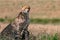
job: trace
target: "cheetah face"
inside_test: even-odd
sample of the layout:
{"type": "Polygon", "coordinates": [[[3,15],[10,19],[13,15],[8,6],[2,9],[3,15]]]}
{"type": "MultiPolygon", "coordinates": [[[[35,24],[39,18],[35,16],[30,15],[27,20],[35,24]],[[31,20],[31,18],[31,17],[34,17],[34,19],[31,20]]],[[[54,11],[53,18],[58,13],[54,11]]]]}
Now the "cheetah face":
{"type": "Polygon", "coordinates": [[[26,9],[21,12],[25,13],[28,13],[29,11],[29,9],[26,9]]]}
{"type": "Polygon", "coordinates": [[[22,12],[25,13],[29,13],[30,9],[30,6],[25,6],[22,8],[22,12]]]}

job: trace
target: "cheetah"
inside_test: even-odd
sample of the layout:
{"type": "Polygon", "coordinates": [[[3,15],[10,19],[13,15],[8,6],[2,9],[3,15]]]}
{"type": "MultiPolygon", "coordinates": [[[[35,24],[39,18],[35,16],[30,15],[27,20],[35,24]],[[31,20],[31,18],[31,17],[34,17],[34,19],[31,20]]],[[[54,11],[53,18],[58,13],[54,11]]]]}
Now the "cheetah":
{"type": "MultiPolygon", "coordinates": [[[[29,20],[29,16],[30,6],[26,5],[24,6],[23,6],[20,12],[13,22],[12,22],[9,24],[7,26],[1,33],[1,35],[6,36],[8,36],[16,39],[17,40],[21,39],[19,38],[23,38],[23,37],[25,34],[24,33],[28,33],[29,36],[28,28],[30,21],[29,20]],[[20,36],[23,34],[24,34],[22,37],[20,36]],[[17,39],[18,37],[19,39],[17,39]]],[[[26,40],[28,40],[27,38],[26,40]]]]}

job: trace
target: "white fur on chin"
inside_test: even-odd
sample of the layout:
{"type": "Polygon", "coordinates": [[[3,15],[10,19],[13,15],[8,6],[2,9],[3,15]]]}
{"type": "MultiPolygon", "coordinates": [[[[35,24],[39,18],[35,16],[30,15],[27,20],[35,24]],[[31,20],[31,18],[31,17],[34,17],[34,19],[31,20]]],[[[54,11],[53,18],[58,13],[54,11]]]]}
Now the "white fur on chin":
{"type": "Polygon", "coordinates": [[[26,9],[22,12],[27,13],[28,13],[28,10],[30,9],[26,9]]]}

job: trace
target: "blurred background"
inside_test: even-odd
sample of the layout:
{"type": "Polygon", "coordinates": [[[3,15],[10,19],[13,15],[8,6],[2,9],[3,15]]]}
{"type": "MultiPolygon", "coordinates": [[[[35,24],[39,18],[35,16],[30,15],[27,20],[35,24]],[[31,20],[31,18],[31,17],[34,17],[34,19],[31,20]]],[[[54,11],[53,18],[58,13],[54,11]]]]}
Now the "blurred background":
{"type": "Polygon", "coordinates": [[[22,6],[25,5],[30,5],[31,9],[30,14],[30,18],[60,18],[60,0],[0,0],[0,19],[2,17],[3,18],[7,16],[7,17],[11,17],[11,18],[16,16],[19,12],[22,6]]]}

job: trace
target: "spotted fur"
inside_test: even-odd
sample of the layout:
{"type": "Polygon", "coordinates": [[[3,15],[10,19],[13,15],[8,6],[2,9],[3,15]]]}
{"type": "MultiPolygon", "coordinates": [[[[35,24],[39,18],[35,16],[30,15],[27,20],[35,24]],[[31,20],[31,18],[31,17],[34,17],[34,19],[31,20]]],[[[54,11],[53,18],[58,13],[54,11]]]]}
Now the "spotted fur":
{"type": "Polygon", "coordinates": [[[20,37],[21,36],[21,32],[24,30],[27,30],[29,25],[29,16],[30,6],[23,6],[20,12],[13,22],[8,25],[7,26],[1,33],[1,35],[9,36],[14,37],[20,37]]]}

